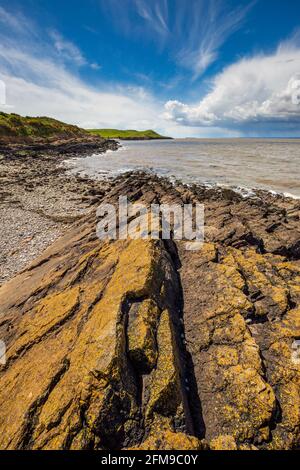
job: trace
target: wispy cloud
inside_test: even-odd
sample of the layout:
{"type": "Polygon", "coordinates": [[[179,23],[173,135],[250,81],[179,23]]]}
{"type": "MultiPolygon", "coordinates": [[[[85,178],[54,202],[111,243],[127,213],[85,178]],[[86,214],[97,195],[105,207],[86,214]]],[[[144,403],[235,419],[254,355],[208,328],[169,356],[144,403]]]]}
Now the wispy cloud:
{"type": "Polygon", "coordinates": [[[98,70],[102,67],[98,63],[92,62],[90,63],[86,58],[78,46],[69,40],[65,39],[60,33],[55,30],[50,30],[49,34],[53,42],[55,48],[60,57],[67,61],[71,62],[72,64],[80,67],[84,66],[88,66],[94,70],[98,70]]]}
{"type": "Polygon", "coordinates": [[[79,66],[87,65],[87,61],[80,50],[75,44],[70,41],[65,39],[60,33],[54,30],[50,30],[49,34],[53,41],[55,49],[60,55],[66,59],[71,61],[79,66]]]}
{"type": "Polygon", "coordinates": [[[32,29],[32,25],[31,21],[19,12],[13,14],[4,8],[0,6],[0,22],[4,28],[9,28],[13,30],[18,33],[28,33],[33,30],[32,29]]]}
{"type": "Polygon", "coordinates": [[[103,9],[111,15],[110,19],[115,21],[119,28],[129,35],[136,35],[143,38],[148,37],[169,49],[170,55],[178,65],[191,71],[193,79],[199,78],[208,67],[218,59],[221,48],[231,35],[241,28],[250,10],[257,0],[249,0],[248,4],[241,7],[230,7],[229,1],[221,0],[127,0],[100,0],[103,9]],[[137,17],[144,22],[137,21],[137,17]]]}
{"type": "Polygon", "coordinates": [[[89,67],[94,70],[98,70],[102,67],[96,62],[89,62],[83,53],[77,45],[65,37],[59,32],[53,29],[48,31],[48,35],[51,40],[51,43],[44,32],[31,20],[19,11],[11,11],[0,6],[0,21],[1,29],[0,36],[2,45],[10,45],[18,43],[20,50],[28,48],[33,56],[35,52],[39,53],[42,47],[44,48],[44,54],[55,56],[63,62],[69,62],[72,66],[79,67],[89,67]]]}
{"type": "Polygon", "coordinates": [[[184,23],[189,17],[189,30],[185,41],[182,42],[183,46],[176,56],[179,63],[193,71],[195,79],[202,75],[209,66],[218,59],[220,49],[229,37],[235,32],[241,28],[248,13],[256,2],[251,2],[247,6],[234,8],[229,8],[222,0],[190,0],[188,3],[184,2],[178,6],[178,19],[176,31],[181,37],[184,30],[184,23]]]}
{"type": "MultiPolygon", "coordinates": [[[[285,129],[297,132],[300,124],[300,29],[280,44],[274,52],[244,58],[228,66],[211,80],[209,93],[197,102],[183,103],[182,99],[170,101],[165,105],[155,96],[142,87],[120,85],[116,82],[110,84],[99,81],[97,86],[92,86],[82,77],[86,74],[82,67],[89,67],[98,71],[99,64],[88,60],[76,44],[57,31],[51,30],[51,34],[44,34],[38,26],[20,13],[0,7],[0,79],[5,81],[7,89],[7,101],[17,113],[29,115],[49,115],[65,121],[87,127],[153,128],[170,135],[221,135],[227,132],[242,134],[252,129],[263,131],[268,128],[283,134],[285,129]]],[[[209,10],[200,9],[200,4],[204,8],[202,0],[178,1],[178,9],[182,8],[182,15],[172,15],[167,0],[147,2],[143,0],[129,0],[136,5],[135,14],[141,18],[145,30],[169,44],[175,59],[198,76],[216,58],[223,43],[243,22],[252,4],[242,9],[227,11],[222,15],[222,0],[211,2],[209,10]],[[184,20],[189,15],[193,16],[193,21],[188,22],[189,30],[184,20]],[[184,48],[180,39],[175,43],[174,38],[184,37],[184,48]],[[207,26],[201,29],[206,20],[207,26]],[[218,21],[222,17],[225,23],[218,21]]],[[[155,74],[139,77],[150,88],[162,89],[172,84],[180,74],[175,74],[168,84],[156,81],[152,88],[151,82],[156,80],[155,74]]]]}
{"type": "MultiPolygon", "coordinates": [[[[89,85],[70,69],[65,61],[60,59],[60,54],[75,62],[80,66],[84,64],[86,60],[77,48],[66,40],[58,33],[52,34],[52,42],[48,43],[43,41],[39,42],[35,41],[38,31],[32,24],[31,34],[27,31],[23,34],[18,20],[10,25],[11,29],[9,34],[0,33],[0,80],[5,81],[7,92],[7,102],[13,112],[25,115],[47,115],[85,127],[151,128],[156,127],[163,122],[158,117],[162,107],[150,93],[139,87],[100,83],[98,87],[89,85]]],[[[11,12],[5,11],[7,18],[11,12]]],[[[99,64],[90,64],[97,68],[99,64]]],[[[2,110],[8,110],[3,105],[2,110]]]]}
{"type": "Polygon", "coordinates": [[[149,39],[153,40],[161,45],[165,43],[170,34],[169,25],[169,0],[118,0],[98,0],[103,13],[111,24],[115,26],[117,30],[128,36],[138,38],[149,39]]]}
{"type": "Polygon", "coordinates": [[[151,2],[144,0],[134,0],[135,5],[138,13],[140,17],[147,21],[150,28],[157,33],[163,36],[169,34],[168,17],[168,4],[167,0],[153,0],[151,2]]]}

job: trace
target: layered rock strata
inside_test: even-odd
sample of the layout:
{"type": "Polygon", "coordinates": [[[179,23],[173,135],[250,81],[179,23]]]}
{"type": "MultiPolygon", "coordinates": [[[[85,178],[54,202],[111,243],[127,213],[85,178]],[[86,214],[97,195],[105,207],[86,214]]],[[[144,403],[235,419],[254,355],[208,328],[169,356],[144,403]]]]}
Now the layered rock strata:
{"type": "Polygon", "coordinates": [[[96,219],[93,213],[78,223],[27,269],[0,289],[0,338],[7,345],[6,364],[0,367],[0,449],[292,449],[300,446],[300,368],[296,349],[300,335],[300,245],[299,202],[260,193],[254,198],[246,200],[230,190],[210,190],[200,187],[189,187],[144,174],[134,174],[115,179],[104,196],[99,194],[99,201],[117,203],[119,195],[127,195],[131,202],[180,204],[200,202],[205,205],[206,231],[205,244],[200,251],[186,251],[185,241],[141,240],[100,241],[96,235],[96,219]]]}

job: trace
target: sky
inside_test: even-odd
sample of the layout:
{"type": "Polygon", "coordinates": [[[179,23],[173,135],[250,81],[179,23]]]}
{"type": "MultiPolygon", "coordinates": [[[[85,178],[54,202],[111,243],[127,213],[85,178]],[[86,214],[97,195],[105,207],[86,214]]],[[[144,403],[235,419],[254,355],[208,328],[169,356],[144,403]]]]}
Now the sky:
{"type": "Polygon", "coordinates": [[[151,129],[175,137],[237,137],[300,136],[300,1],[293,0],[84,0],[0,0],[0,93],[0,110],[33,116],[49,116],[87,128],[151,129]]]}

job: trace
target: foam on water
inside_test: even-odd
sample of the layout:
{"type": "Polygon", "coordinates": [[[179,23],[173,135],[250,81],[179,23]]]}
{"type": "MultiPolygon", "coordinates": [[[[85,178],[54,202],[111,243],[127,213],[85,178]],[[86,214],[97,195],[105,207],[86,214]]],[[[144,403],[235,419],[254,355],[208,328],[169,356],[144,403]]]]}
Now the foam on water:
{"type": "Polygon", "coordinates": [[[187,184],[199,184],[207,186],[229,187],[240,193],[244,197],[253,197],[256,190],[265,190],[288,197],[300,199],[300,180],[299,176],[300,158],[300,140],[260,139],[177,139],[169,141],[128,141],[117,151],[110,151],[104,154],[70,160],[68,164],[73,171],[95,178],[112,177],[131,171],[149,171],[158,175],[170,178],[170,180],[180,180],[187,184]]]}

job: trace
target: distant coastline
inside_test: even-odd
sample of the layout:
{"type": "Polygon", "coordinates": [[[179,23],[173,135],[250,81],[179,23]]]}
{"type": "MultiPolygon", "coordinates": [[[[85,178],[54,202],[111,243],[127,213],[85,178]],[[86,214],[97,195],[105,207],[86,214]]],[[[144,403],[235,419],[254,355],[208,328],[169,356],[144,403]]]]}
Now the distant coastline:
{"type": "Polygon", "coordinates": [[[87,131],[91,134],[99,136],[103,138],[109,139],[130,140],[169,140],[173,138],[164,136],[163,136],[152,130],[141,131],[133,130],[129,130],[107,129],[90,129],[87,131]]]}

